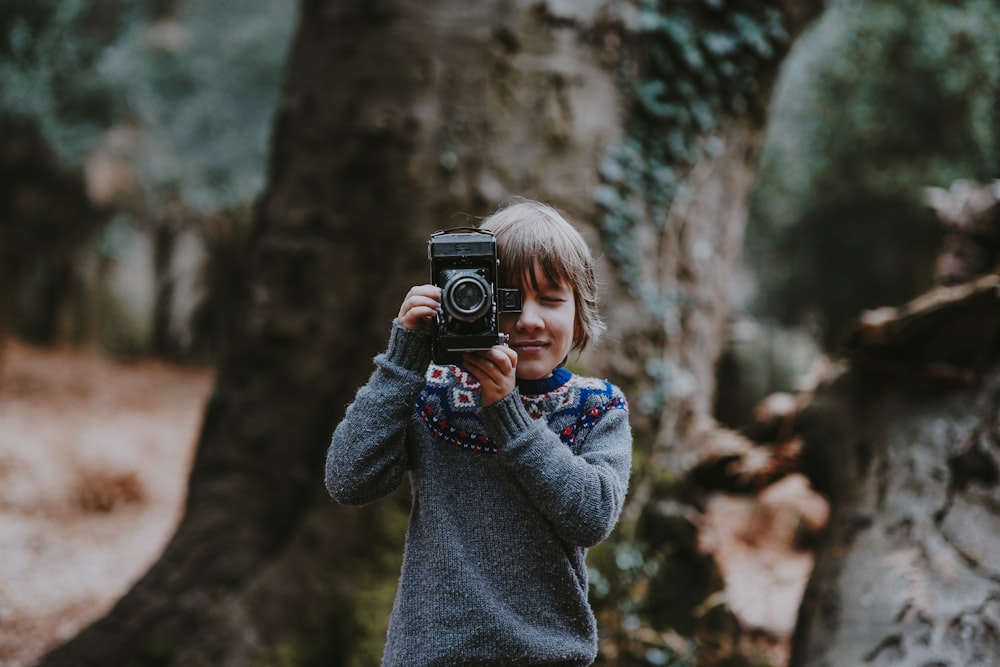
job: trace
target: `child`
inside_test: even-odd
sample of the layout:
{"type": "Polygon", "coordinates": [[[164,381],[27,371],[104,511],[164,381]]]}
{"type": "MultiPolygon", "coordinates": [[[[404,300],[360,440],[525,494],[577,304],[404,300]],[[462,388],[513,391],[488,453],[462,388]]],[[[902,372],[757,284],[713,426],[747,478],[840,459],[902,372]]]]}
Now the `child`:
{"type": "Polygon", "coordinates": [[[326,461],[326,487],[333,498],[342,503],[366,504],[396,489],[406,472],[410,472],[412,504],[401,575],[390,621],[382,665],[590,665],[597,654],[596,622],[588,601],[586,550],[606,538],[616,523],[626,495],[632,444],[626,401],[620,389],[605,380],[578,376],[561,367],[570,352],[596,340],[605,328],[599,316],[592,256],[582,236],[554,209],[533,201],[520,200],[488,217],[480,226],[495,233],[500,261],[500,284],[522,289],[523,312],[501,315],[500,330],[509,335],[509,344],[464,355],[462,365],[441,366],[430,364],[431,324],[440,307],[440,289],[430,284],[411,288],[392,327],[387,351],[375,357],[375,369],[335,430],[326,461]]]}

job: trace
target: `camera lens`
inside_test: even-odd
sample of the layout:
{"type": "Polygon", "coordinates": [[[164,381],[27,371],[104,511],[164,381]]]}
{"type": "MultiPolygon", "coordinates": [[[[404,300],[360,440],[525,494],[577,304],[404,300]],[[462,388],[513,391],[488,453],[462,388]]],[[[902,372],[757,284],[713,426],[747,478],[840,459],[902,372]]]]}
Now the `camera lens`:
{"type": "Polygon", "coordinates": [[[490,287],[483,278],[474,274],[469,274],[450,279],[443,290],[442,301],[443,307],[447,314],[461,321],[472,322],[486,314],[491,306],[490,287]]]}
{"type": "Polygon", "coordinates": [[[466,312],[474,312],[480,308],[485,296],[480,286],[474,283],[466,281],[456,287],[452,294],[456,309],[466,312]]]}

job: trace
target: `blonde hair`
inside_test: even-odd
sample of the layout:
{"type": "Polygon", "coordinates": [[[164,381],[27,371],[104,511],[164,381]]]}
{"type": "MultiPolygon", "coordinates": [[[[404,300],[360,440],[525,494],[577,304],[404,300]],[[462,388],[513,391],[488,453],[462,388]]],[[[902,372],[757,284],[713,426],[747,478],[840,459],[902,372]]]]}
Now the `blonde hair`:
{"type": "Polygon", "coordinates": [[[575,327],[573,348],[583,350],[588,344],[597,342],[606,330],[606,326],[599,312],[597,283],[591,251],[582,235],[553,207],[528,199],[518,198],[511,201],[483,220],[479,228],[494,232],[500,261],[499,278],[501,285],[514,287],[528,284],[538,290],[538,278],[535,274],[536,261],[545,278],[555,284],[563,281],[572,288],[575,299],[575,327]]]}

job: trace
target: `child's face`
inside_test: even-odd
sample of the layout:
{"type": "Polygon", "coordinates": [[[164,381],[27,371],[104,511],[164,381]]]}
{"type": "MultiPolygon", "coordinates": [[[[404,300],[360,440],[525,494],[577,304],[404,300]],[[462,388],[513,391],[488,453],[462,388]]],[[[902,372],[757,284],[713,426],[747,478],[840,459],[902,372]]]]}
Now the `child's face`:
{"type": "Polygon", "coordinates": [[[536,263],[534,271],[538,289],[534,289],[530,281],[525,280],[522,286],[522,312],[501,315],[500,324],[501,331],[509,335],[508,345],[518,353],[516,377],[521,380],[537,380],[549,377],[568,354],[574,342],[576,311],[574,290],[564,281],[554,284],[549,281],[536,263]]]}

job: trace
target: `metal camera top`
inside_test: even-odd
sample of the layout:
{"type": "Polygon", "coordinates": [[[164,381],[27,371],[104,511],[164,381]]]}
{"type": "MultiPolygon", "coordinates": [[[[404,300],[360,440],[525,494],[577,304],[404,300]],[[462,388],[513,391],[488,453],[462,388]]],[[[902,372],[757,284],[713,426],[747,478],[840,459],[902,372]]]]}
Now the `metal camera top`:
{"type": "Polygon", "coordinates": [[[444,258],[459,259],[466,257],[496,257],[495,237],[492,231],[469,227],[457,227],[436,231],[431,234],[428,244],[428,259],[444,258]]]}

